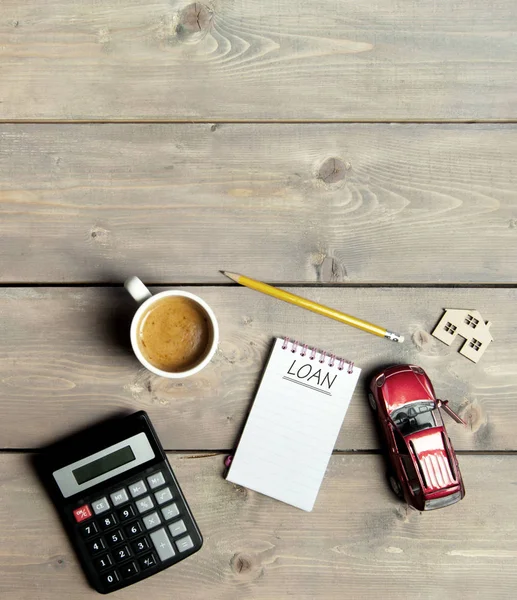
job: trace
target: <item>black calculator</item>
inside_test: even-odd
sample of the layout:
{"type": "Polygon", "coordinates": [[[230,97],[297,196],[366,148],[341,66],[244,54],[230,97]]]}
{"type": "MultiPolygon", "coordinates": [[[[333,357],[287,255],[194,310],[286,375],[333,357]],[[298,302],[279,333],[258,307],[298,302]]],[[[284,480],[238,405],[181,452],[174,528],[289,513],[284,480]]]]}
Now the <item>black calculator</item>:
{"type": "Polygon", "coordinates": [[[180,561],[198,551],[203,543],[201,534],[147,414],[142,410],[127,417],[111,421],[66,439],[36,457],[36,467],[52,498],[88,578],[95,589],[101,593],[109,593],[142,580],[180,561]]]}

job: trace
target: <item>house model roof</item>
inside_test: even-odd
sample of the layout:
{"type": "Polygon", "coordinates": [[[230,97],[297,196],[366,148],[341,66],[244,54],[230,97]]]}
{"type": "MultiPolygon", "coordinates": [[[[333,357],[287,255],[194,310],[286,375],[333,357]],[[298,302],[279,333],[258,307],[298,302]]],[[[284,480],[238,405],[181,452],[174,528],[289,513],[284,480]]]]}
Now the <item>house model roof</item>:
{"type": "MultiPolygon", "coordinates": [[[[445,313],[442,318],[446,315],[452,316],[454,314],[458,315],[458,317],[465,317],[467,314],[472,316],[479,321],[479,327],[484,326],[488,331],[493,323],[490,321],[485,321],[483,317],[479,311],[471,309],[461,309],[445,308],[445,313]]],[[[493,337],[489,331],[486,332],[493,342],[493,337]]]]}

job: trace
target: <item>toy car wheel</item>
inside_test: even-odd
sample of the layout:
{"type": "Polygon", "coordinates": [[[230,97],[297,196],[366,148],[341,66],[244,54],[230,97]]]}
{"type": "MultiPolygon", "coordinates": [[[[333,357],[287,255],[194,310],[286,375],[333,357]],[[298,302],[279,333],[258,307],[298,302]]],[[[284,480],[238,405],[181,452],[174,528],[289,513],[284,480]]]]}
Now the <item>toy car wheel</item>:
{"type": "Polygon", "coordinates": [[[368,393],[368,399],[370,406],[373,411],[377,411],[377,405],[373,394],[371,393],[372,392],[368,393]]]}
{"type": "Polygon", "coordinates": [[[403,494],[401,486],[395,475],[393,473],[389,473],[388,476],[389,483],[392,490],[401,500],[403,498],[403,494]]]}

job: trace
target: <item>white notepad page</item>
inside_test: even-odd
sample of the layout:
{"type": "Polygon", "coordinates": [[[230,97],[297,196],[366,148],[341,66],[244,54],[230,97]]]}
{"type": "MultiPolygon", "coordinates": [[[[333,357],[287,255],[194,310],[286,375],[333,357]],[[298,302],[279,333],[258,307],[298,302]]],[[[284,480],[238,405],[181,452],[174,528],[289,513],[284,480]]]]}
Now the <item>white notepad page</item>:
{"type": "Polygon", "coordinates": [[[355,366],[349,374],[349,364],[328,354],[313,350],[294,342],[285,343],[282,339],[277,338],[226,479],[231,482],[251,489],[307,511],[312,510],[339,432],[360,374],[360,369],[355,366]]]}

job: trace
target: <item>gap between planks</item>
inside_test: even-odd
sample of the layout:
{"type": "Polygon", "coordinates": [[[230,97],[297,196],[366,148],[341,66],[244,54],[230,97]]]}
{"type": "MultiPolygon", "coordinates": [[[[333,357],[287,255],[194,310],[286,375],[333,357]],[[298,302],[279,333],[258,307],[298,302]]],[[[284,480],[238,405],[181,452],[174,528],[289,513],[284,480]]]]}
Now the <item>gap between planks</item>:
{"type": "Polygon", "coordinates": [[[233,124],[242,125],[269,125],[273,124],[286,125],[352,125],[361,124],[384,125],[459,125],[475,125],[486,124],[509,125],[517,124],[517,119],[511,119],[449,120],[399,120],[393,119],[385,120],[316,120],[312,119],[304,120],[297,119],[289,120],[279,120],[269,119],[263,120],[245,119],[241,120],[193,119],[181,119],[177,120],[164,118],[164,119],[80,119],[49,120],[0,119],[0,125],[15,125],[19,124],[28,125],[63,125],[126,124],[158,124],[181,125],[204,124],[229,125],[233,124]]]}
{"type": "MultiPolygon", "coordinates": [[[[264,283],[270,283],[276,287],[305,288],[331,288],[362,289],[366,288],[439,289],[517,289],[517,283],[502,283],[498,282],[490,283],[443,283],[394,283],[372,282],[357,283],[347,282],[269,282],[264,283]]],[[[22,282],[0,282],[0,289],[7,289],[18,288],[22,289],[31,288],[104,288],[123,287],[123,281],[115,282],[69,282],[65,283],[51,282],[40,282],[36,283],[22,282]]],[[[183,281],[161,282],[144,281],[145,285],[149,287],[169,287],[173,286],[190,287],[217,287],[221,288],[232,287],[239,288],[244,286],[230,282],[188,282],[183,281]]]]}

